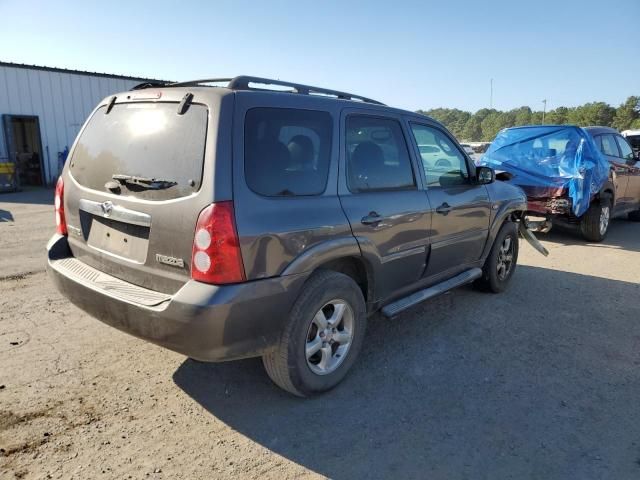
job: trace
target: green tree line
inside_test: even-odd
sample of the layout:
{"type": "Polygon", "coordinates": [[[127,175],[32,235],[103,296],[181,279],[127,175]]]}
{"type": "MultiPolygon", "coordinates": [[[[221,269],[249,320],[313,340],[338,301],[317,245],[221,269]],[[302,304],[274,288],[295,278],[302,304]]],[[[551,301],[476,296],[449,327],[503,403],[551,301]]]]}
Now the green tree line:
{"type": "Polygon", "coordinates": [[[516,126],[548,124],[569,124],[581,126],[597,125],[614,127],[620,131],[628,129],[640,128],[640,96],[631,96],[626,101],[616,108],[604,102],[595,102],[576,107],[559,107],[544,114],[543,122],[543,111],[534,111],[529,107],[525,106],[507,111],[501,111],[494,109],[481,109],[474,113],[457,109],[438,108],[425,111],[421,110],[416,111],[431,117],[442,123],[461,141],[492,141],[501,129],[516,126]]]}

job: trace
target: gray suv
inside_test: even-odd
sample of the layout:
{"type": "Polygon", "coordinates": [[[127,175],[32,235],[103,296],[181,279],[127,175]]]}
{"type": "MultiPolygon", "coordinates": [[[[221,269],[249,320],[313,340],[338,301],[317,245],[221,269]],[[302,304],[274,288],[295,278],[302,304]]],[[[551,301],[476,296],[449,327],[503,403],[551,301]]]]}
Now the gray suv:
{"type": "Polygon", "coordinates": [[[58,289],[77,306],[113,327],[205,362],[262,356],[266,370],[277,386],[303,397],[330,389],[344,378],[362,346],[368,316],[379,311],[387,318],[451,288],[473,282],[487,291],[502,292],[515,271],[518,253],[518,228],[526,234],[521,222],[527,199],[520,189],[495,180],[491,168],[477,167],[443,126],[428,117],[388,107],[369,98],[315,87],[252,77],[238,77],[160,85],[147,84],[103,100],[95,109],[80,132],[56,188],[55,207],[57,230],[48,245],[48,270],[58,289]]]}

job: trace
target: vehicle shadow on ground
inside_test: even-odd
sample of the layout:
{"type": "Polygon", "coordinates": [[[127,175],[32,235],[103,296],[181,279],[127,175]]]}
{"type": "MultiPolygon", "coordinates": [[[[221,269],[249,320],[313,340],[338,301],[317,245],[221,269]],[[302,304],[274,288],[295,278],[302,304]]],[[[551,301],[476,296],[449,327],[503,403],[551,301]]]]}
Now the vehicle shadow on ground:
{"type": "Polygon", "coordinates": [[[556,225],[548,234],[536,233],[538,240],[548,241],[564,245],[587,245],[602,248],[613,248],[626,250],[640,252],[640,222],[635,222],[624,219],[614,219],[611,224],[605,240],[599,243],[593,243],[583,239],[577,228],[558,227],[556,225]]]}
{"type": "Polygon", "coordinates": [[[371,478],[605,478],[638,478],[640,474],[640,358],[640,285],[536,267],[519,266],[509,291],[501,295],[480,294],[468,286],[418,306],[391,322],[377,317],[370,321],[365,346],[352,372],[340,386],[323,396],[305,400],[293,397],[273,386],[258,359],[214,365],[187,360],[174,372],[174,382],[213,416],[265,448],[317,473],[336,479],[371,478]],[[563,310],[549,311],[551,305],[565,305],[563,310]],[[587,319],[577,312],[590,312],[587,319]]]}
{"type": "Polygon", "coordinates": [[[7,193],[0,193],[0,205],[5,204],[22,204],[45,205],[53,205],[54,199],[54,190],[50,188],[40,187],[25,187],[23,191],[7,193]]]}

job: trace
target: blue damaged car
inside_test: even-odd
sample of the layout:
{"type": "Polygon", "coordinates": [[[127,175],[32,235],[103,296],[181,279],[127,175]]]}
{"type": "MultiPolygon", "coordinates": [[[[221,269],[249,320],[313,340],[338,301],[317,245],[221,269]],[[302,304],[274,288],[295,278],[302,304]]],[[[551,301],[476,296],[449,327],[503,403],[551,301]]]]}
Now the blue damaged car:
{"type": "Polygon", "coordinates": [[[547,125],[509,128],[501,131],[479,162],[480,165],[492,167],[497,171],[497,178],[519,186],[527,193],[528,205],[528,215],[543,217],[542,221],[529,223],[529,227],[541,231],[548,231],[553,223],[577,228],[586,240],[598,242],[603,240],[607,234],[612,217],[626,215],[632,220],[640,221],[640,162],[625,139],[614,129],[606,127],[581,127],[566,125],[547,125]]]}

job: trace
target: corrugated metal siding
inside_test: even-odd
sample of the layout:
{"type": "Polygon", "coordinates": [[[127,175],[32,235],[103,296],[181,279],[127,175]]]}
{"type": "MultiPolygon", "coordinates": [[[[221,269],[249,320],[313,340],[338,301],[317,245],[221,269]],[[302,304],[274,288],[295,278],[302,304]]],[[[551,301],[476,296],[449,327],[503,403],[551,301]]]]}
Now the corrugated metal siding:
{"type": "MultiPolygon", "coordinates": [[[[140,80],[121,79],[60,72],[11,67],[0,65],[0,114],[34,115],[39,117],[43,155],[43,161],[48,163],[44,168],[47,175],[46,182],[52,184],[58,176],[58,153],[71,146],[79,130],[92,110],[101,99],[115,93],[128,90],[142,81],[140,80]]],[[[8,155],[4,133],[4,129],[0,126],[0,162],[6,161],[8,155]]]]}

